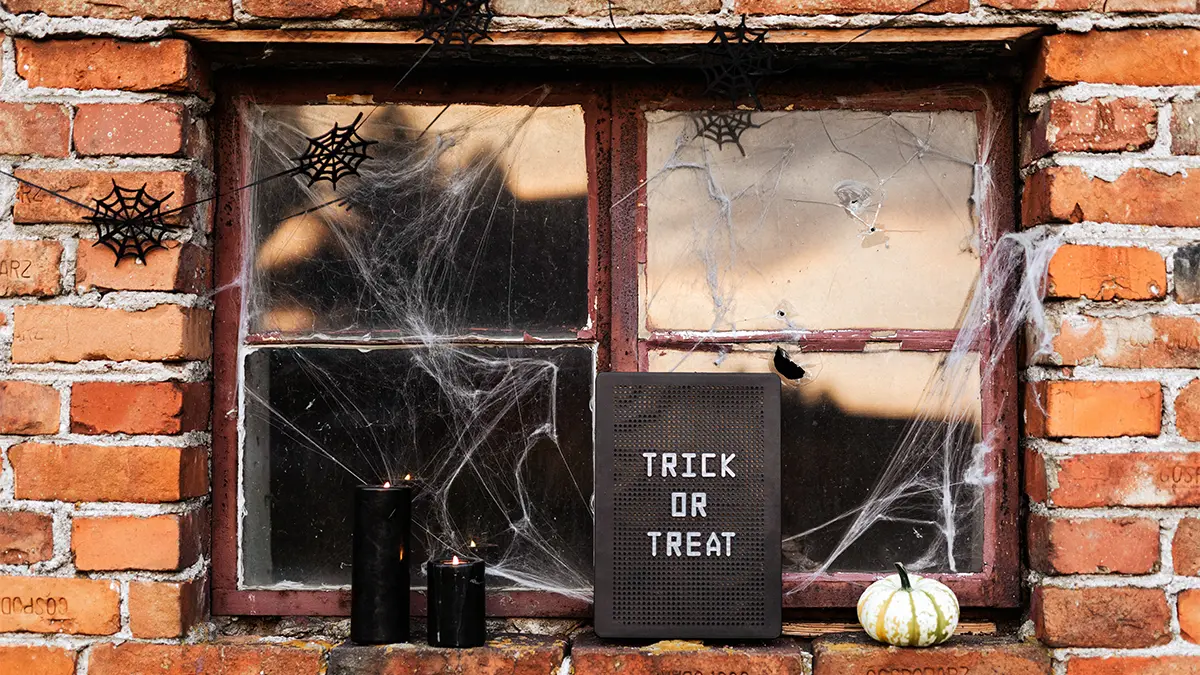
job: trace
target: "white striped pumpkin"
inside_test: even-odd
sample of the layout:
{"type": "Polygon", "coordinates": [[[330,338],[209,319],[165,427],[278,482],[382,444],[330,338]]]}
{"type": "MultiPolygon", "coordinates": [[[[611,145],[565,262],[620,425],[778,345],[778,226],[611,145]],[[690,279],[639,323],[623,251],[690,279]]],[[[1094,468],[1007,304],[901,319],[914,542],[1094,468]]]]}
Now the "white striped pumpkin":
{"type": "Polygon", "coordinates": [[[935,580],[908,574],[901,563],[896,563],[898,574],[886,577],[875,582],[865,590],[858,602],[857,609],[860,623],[868,634],[877,641],[903,647],[925,647],[941,643],[953,635],[959,620],[959,607],[957,599],[952,590],[935,580]]]}

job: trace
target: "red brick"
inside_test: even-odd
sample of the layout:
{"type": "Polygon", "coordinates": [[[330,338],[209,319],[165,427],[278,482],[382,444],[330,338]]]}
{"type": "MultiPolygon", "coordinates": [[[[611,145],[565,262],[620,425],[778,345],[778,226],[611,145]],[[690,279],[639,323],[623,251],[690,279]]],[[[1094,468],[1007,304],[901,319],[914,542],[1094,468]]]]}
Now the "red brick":
{"type": "Polygon", "coordinates": [[[185,361],[207,359],[211,353],[211,313],[207,310],[170,305],[160,305],[144,311],[128,312],[120,309],[86,308],[55,305],[24,305],[14,309],[14,334],[12,346],[12,360],[17,363],[70,362],[97,360],[185,361]]]}
{"type": "Polygon", "coordinates": [[[1200,643],[1200,590],[1194,589],[1188,589],[1181,592],[1177,599],[1179,622],[1181,635],[1184,639],[1194,643],[1200,643]]]}
{"type": "Polygon", "coordinates": [[[1025,492],[1032,502],[1045,502],[1048,498],[1047,467],[1043,456],[1032,449],[1025,449],[1024,454],[1023,470],[1025,492]]]}
{"type": "Polygon", "coordinates": [[[1160,433],[1163,401],[1161,386],[1158,382],[1111,382],[1043,381],[1026,384],[1025,411],[1026,434],[1036,437],[1055,438],[1074,437],[1156,436],[1160,433]]]}
{"type": "MultiPolygon", "coordinates": [[[[566,645],[565,639],[548,636],[523,635],[495,635],[484,646],[465,649],[439,649],[420,644],[395,645],[383,648],[347,644],[330,651],[328,675],[351,675],[361,673],[376,675],[436,675],[440,674],[539,675],[559,672],[564,656],[566,645]]],[[[574,675],[583,675],[576,661],[574,675]]]]}
{"type": "MultiPolygon", "coordinates": [[[[491,5],[497,14],[507,16],[555,17],[574,16],[608,16],[610,4],[605,0],[494,0],[491,5]]],[[[720,0],[623,0],[618,3],[612,3],[612,14],[620,16],[647,14],[683,14],[692,15],[714,13],[720,11],[722,5],[720,0]]]]}
{"type": "Polygon", "coordinates": [[[145,265],[133,258],[124,258],[118,263],[113,252],[105,247],[96,245],[96,240],[81,240],[77,252],[76,275],[76,288],[80,293],[95,290],[149,290],[200,293],[211,288],[211,254],[201,247],[172,240],[163,241],[165,248],[154,249],[147,254],[145,265]]]}
{"type": "Polygon", "coordinates": [[[1153,316],[1101,319],[1084,316],[1073,316],[1063,320],[1052,342],[1057,364],[1065,365],[1100,365],[1122,368],[1200,368],[1200,320],[1189,317],[1153,316]]]}
{"type": "Polygon", "coordinates": [[[588,633],[575,639],[571,648],[573,675],[598,675],[617,672],[627,675],[655,675],[685,671],[753,673],[757,675],[799,675],[805,672],[805,654],[799,643],[787,638],[766,642],[744,645],[734,649],[706,645],[698,641],[670,641],[644,646],[630,646],[600,641],[594,634],[588,633]]]}
{"type": "Polygon", "coordinates": [[[53,555],[53,520],[51,516],[44,514],[20,511],[0,511],[0,564],[25,565],[50,559],[53,555]]]}
{"type": "Polygon", "coordinates": [[[1148,574],[1159,568],[1159,526],[1157,521],[1143,518],[1089,519],[1050,518],[1033,514],[1029,520],[1028,531],[1030,563],[1033,569],[1048,574],[1148,574]]]}
{"type": "Polygon", "coordinates": [[[88,675],[125,675],[149,673],[156,675],[195,675],[199,673],[210,673],[217,675],[318,675],[324,671],[322,661],[323,649],[320,645],[294,642],[285,645],[226,639],[220,642],[187,645],[126,642],[121,644],[104,643],[93,645],[89,651],[88,675]]]}
{"type": "Polygon", "coordinates": [[[1200,225],[1200,213],[1189,206],[1200,199],[1200,177],[1181,173],[1169,175],[1143,168],[1128,169],[1112,182],[1097,177],[1089,178],[1079,167],[1065,166],[1044,169],[1026,179],[1022,203],[1023,221],[1027,226],[1045,223],[1087,221],[1143,225],[1192,227],[1200,225]]]}
{"type": "MultiPolygon", "coordinates": [[[[740,13],[762,15],[812,15],[821,14],[906,13],[911,12],[920,1],[908,0],[737,0],[735,12],[740,13]]],[[[960,13],[969,11],[969,0],[931,0],[921,6],[919,12],[923,14],[960,13]]]]}
{"type": "Polygon", "coordinates": [[[1055,152],[1094,152],[1127,151],[1143,149],[1152,145],[1156,136],[1157,108],[1149,101],[1132,97],[1115,99],[1096,99],[1085,102],[1052,100],[1039,114],[1031,135],[1031,154],[1027,161],[1055,152]]]}
{"type": "Polygon", "coordinates": [[[129,587],[129,621],[131,631],[135,637],[151,639],[156,638],[174,638],[184,636],[205,614],[206,584],[201,580],[178,583],[158,582],[130,582],[129,587]]]}
{"type": "Polygon", "coordinates": [[[1056,484],[1048,496],[1057,507],[1121,506],[1200,506],[1200,454],[1184,453],[1156,453],[1085,455],[1057,459],[1052,470],[1056,484]]]}
{"type": "Polygon", "coordinates": [[[373,19],[408,18],[419,16],[422,6],[422,0],[244,0],[243,7],[246,12],[256,16],[272,18],[340,18],[373,19]]]}
{"type": "Polygon", "coordinates": [[[1067,665],[1067,675],[1200,675],[1200,656],[1178,656],[1156,655],[1154,656],[1123,656],[1090,658],[1072,657],[1067,665]]]}
{"type": "Polygon", "coordinates": [[[1172,543],[1172,556],[1175,574],[1186,576],[1195,576],[1200,575],[1200,519],[1192,518],[1185,518],[1180,521],[1172,543]]]}
{"type": "Polygon", "coordinates": [[[15,675],[75,675],[75,652],[62,648],[37,646],[15,646],[0,646],[0,673],[7,673],[15,675]]]}
{"type": "Polygon", "coordinates": [[[1052,647],[1097,647],[1136,648],[1165,644],[1171,640],[1170,626],[1171,614],[1164,592],[1160,589],[1148,588],[1088,588],[1074,589],[1039,586],[1034,589],[1031,614],[1035,624],[1037,637],[1045,644],[1052,647]]]}
{"type": "MultiPolygon", "coordinates": [[[[162,210],[175,209],[194,199],[194,182],[187,174],[179,172],[116,172],[73,170],[56,171],[46,170],[19,170],[14,173],[25,180],[90,206],[97,200],[104,200],[113,192],[114,184],[127,189],[137,189],[145,186],[148,195],[156,199],[164,199],[162,210]]],[[[13,210],[14,222],[26,224],[53,223],[85,223],[90,212],[23,183],[17,190],[17,200],[13,210]]],[[[170,223],[179,223],[181,212],[167,215],[165,220],[170,223]]]]}
{"type": "Polygon", "coordinates": [[[38,296],[43,297],[57,295],[61,290],[59,264],[63,249],[62,244],[56,241],[26,240],[0,240],[0,297],[11,296],[38,296]]]}
{"type": "Polygon", "coordinates": [[[0,155],[36,155],[54,157],[65,157],[68,153],[71,122],[66,108],[57,104],[0,103],[0,155]]]}
{"type": "Polygon", "coordinates": [[[1047,298],[1084,298],[1107,301],[1116,299],[1139,300],[1162,298],[1166,296],[1167,282],[1165,258],[1152,250],[1134,247],[1112,247],[1081,245],[1062,245],[1056,251],[1047,269],[1047,298]]]}
{"type": "Polygon", "coordinates": [[[159,382],[153,383],[85,382],[72,385],[71,408],[71,432],[86,434],[115,433],[145,434],[173,434],[207,429],[211,397],[208,383],[159,382]]]}
{"type": "Polygon", "coordinates": [[[1050,657],[1046,650],[1034,644],[987,638],[964,636],[956,637],[953,642],[930,649],[899,649],[875,643],[863,634],[851,636],[833,636],[817,640],[814,646],[814,662],[813,675],[830,675],[878,673],[882,675],[935,673],[939,675],[951,673],[988,673],[1010,675],[1050,675],[1052,666],[1050,657]]]}
{"type": "Polygon", "coordinates": [[[1110,13],[1194,13],[1198,10],[1194,0],[1106,0],[1099,11],[1110,13]]]}
{"type": "Polygon", "coordinates": [[[140,104],[91,104],[79,106],[74,122],[73,137],[76,150],[82,155],[177,155],[185,150],[187,110],[180,104],[155,102],[140,104]]]}
{"type": "Polygon", "coordinates": [[[0,434],[26,435],[49,434],[57,433],[59,425],[60,395],[52,386],[33,383],[16,381],[0,381],[0,434]]]}
{"type": "Polygon", "coordinates": [[[177,571],[192,565],[198,558],[202,548],[205,513],[192,511],[186,514],[175,514],[147,517],[123,516],[114,517],[74,518],[72,524],[72,549],[77,569],[86,571],[105,570],[132,570],[177,571]]]}
{"type": "Polygon", "coordinates": [[[1193,380],[1181,390],[1175,401],[1176,424],[1178,432],[1189,440],[1200,440],[1200,380],[1193,380]]]}
{"type": "MultiPolygon", "coordinates": [[[[207,74],[187,41],[179,39],[167,39],[151,42],[131,42],[100,38],[73,40],[34,41],[26,39],[15,39],[17,54],[17,73],[32,87],[87,89],[108,89],[138,91],[195,92],[207,93],[207,74]]],[[[158,0],[166,4],[173,0],[158,0]]]]}
{"type": "Polygon", "coordinates": [[[1103,0],[981,0],[983,5],[1006,10],[1037,11],[1055,11],[1059,12],[1076,11],[1094,11],[1097,6],[1101,4],[1103,0]]]}
{"type": "Polygon", "coordinates": [[[137,17],[150,19],[171,18],[182,18],[211,21],[226,21],[232,18],[232,0],[123,0],[119,3],[94,0],[4,0],[4,4],[11,13],[33,13],[38,12],[57,17],[85,17],[115,19],[125,19],[137,17]]]}
{"type": "Polygon", "coordinates": [[[75,501],[171,502],[207,494],[207,453],[204,448],[141,447],[131,446],[107,447],[83,445],[56,445],[25,443],[10,448],[9,455],[15,478],[15,496],[20,499],[75,501]]]}
{"type": "Polygon", "coordinates": [[[114,580],[96,580],[79,578],[2,576],[0,580],[0,632],[64,633],[94,635],[111,635],[120,628],[120,583],[114,580]],[[4,612],[4,602],[15,603],[19,598],[22,605],[22,612],[4,612]]]}
{"type": "Polygon", "coordinates": [[[1080,82],[1150,86],[1200,84],[1200,30],[1186,29],[1163,29],[1159,30],[1098,30],[1085,33],[1060,33],[1044,37],[1031,76],[1031,86],[1038,88],[1080,82]]]}

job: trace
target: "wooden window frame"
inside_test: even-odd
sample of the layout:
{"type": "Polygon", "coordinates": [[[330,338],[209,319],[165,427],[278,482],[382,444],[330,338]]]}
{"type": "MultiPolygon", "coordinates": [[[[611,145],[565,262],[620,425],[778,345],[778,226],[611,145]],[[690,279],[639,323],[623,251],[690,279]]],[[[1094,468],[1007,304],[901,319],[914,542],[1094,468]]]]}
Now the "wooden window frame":
{"type": "MultiPolygon", "coordinates": [[[[544,104],[578,104],[584,108],[589,178],[589,328],[567,343],[595,344],[597,371],[644,371],[649,348],[690,344],[686,336],[661,332],[639,339],[638,268],[645,259],[645,109],[685,110],[720,107],[689,85],[667,87],[649,77],[633,78],[608,74],[569,79],[562,77],[520,81],[458,74],[412,78],[399,88],[388,85],[398,77],[394,72],[375,74],[365,69],[352,78],[321,78],[305,73],[240,73],[221,80],[216,111],[219,191],[214,228],[216,293],[214,323],[213,517],[212,610],[216,615],[349,615],[348,590],[264,590],[238,587],[239,505],[238,365],[242,294],[240,285],[246,192],[236,189],[248,182],[248,138],[238,112],[245,101],[291,104],[360,100],[377,104],[390,102],[499,104],[547,82],[552,88],[544,104]]],[[[970,110],[978,116],[981,145],[989,143],[988,161],[998,179],[983,208],[996,215],[981,235],[983,260],[999,236],[1015,228],[1014,88],[1004,85],[970,81],[923,83],[816,82],[796,79],[771,88],[761,96],[765,110],[854,108],[887,111],[970,110]]],[[[983,430],[1000,444],[988,457],[995,480],[985,489],[984,561],[981,573],[936,576],[954,588],[963,607],[1018,607],[1020,587],[1016,345],[1000,353],[995,375],[983,382],[983,430]]],[[[874,329],[762,332],[753,341],[792,342],[816,351],[862,352],[866,342],[896,342],[901,351],[946,352],[957,331],[899,330],[884,338],[874,329]]],[[[831,572],[800,592],[788,594],[803,578],[798,574],[784,574],[785,608],[852,608],[862,590],[877,574],[831,572]]],[[[591,604],[547,591],[490,591],[487,612],[493,616],[591,617],[591,604]]],[[[413,591],[412,612],[420,616],[425,610],[424,593],[413,591]]],[[[250,337],[250,341],[300,343],[276,334],[250,337]]],[[[978,347],[985,356],[991,355],[991,330],[978,347]]]]}

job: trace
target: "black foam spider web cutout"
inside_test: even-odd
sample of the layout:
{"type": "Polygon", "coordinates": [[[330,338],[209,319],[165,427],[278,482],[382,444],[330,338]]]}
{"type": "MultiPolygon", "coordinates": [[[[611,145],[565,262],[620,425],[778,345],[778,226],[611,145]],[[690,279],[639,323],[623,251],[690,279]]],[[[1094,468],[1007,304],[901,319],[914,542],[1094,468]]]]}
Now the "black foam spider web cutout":
{"type": "Polygon", "coordinates": [[[729,99],[734,106],[747,97],[753,100],[756,109],[763,109],[758,94],[758,86],[765,77],[776,72],[774,68],[774,54],[766,42],[768,31],[747,28],[745,14],[738,26],[730,30],[720,26],[702,51],[703,60],[701,68],[707,82],[706,93],[729,99]]]}
{"type": "Polygon", "coordinates": [[[339,180],[348,176],[358,175],[358,169],[365,160],[373,158],[365,150],[377,142],[363,139],[358,133],[363,122],[363,114],[359,113],[351,124],[344,127],[335,122],[333,128],[320,136],[307,138],[308,147],[300,156],[295,158],[299,165],[285,173],[299,173],[308,177],[310,186],[322,180],[330,180],[335,191],[339,180]]]}
{"type": "Polygon", "coordinates": [[[719,150],[726,144],[735,145],[744,157],[746,153],[741,143],[742,134],[751,129],[759,129],[761,125],[753,123],[751,111],[739,111],[725,112],[705,111],[692,118],[695,126],[697,137],[712,141],[717,144],[719,150]]]}
{"type": "Polygon", "coordinates": [[[115,253],[117,265],[124,257],[133,257],[144,264],[147,253],[155,248],[165,248],[162,243],[165,233],[178,228],[165,222],[161,205],[175,193],[171,192],[161,199],[152,198],[147,192],[145,184],[137,189],[122,188],[114,181],[112,191],[103,199],[96,199],[92,214],[85,218],[96,227],[98,240],[96,245],[104,245],[115,253]]]}
{"type": "Polygon", "coordinates": [[[490,0],[423,0],[422,10],[420,15],[422,34],[417,41],[432,40],[435,45],[445,48],[458,45],[469,51],[471,45],[481,40],[490,40],[489,31],[491,22],[495,15],[490,6],[490,0]]]}

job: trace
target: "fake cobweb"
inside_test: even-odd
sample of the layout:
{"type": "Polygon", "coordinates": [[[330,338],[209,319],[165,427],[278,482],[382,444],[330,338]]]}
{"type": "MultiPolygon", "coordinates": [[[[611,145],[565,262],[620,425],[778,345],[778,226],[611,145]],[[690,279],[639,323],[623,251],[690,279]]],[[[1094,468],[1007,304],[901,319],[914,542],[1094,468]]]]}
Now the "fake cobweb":
{"type": "MultiPolygon", "coordinates": [[[[294,176],[251,187],[244,217],[252,226],[244,248],[241,372],[241,583],[248,588],[318,588],[348,584],[351,487],[413,477],[418,483],[414,561],[451,552],[487,558],[491,587],[551,590],[575,599],[590,599],[592,503],[592,377],[608,364],[597,331],[588,165],[583,109],[544,104],[548,89],[536,89],[500,105],[244,106],[253,157],[251,180],[285,171],[312,135],[366,113],[360,135],[373,141],[370,159],[335,187],[294,176]]],[[[612,216],[646,209],[645,253],[638,270],[643,369],[766,373],[779,346],[806,372],[784,383],[784,569],[804,576],[794,593],[821,575],[841,571],[886,571],[897,559],[922,572],[969,573],[984,569],[985,509],[996,488],[995,457],[1011,439],[993,421],[1013,404],[1013,387],[982,402],[981,382],[990,382],[1026,322],[1040,335],[1040,282],[1055,242],[1035,231],[994,238],[999,216],[990,161],[997,132],[973,112],[871,112],[849,103],[826,110],[739,111],[723,121],[708,113],[647,111],[646,177],[638,191],[615,197],[612,216]],[[837,329],[848,340],[812,341],[812,333],[837,329]]]]}

